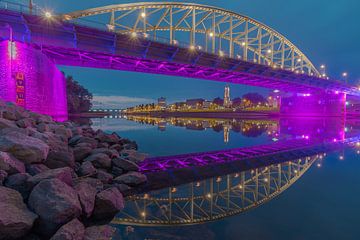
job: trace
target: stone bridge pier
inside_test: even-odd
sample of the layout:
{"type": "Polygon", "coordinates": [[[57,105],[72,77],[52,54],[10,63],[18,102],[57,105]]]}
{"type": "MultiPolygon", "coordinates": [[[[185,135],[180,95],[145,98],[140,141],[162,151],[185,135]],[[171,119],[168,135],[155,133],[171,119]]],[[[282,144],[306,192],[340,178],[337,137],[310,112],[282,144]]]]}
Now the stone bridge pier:
{"type": "Polygon", "coordinates": [[[66,83],[64,76],[50,59],[40,51],[27,44],[13,41],[0,41],[0,98],[6,101],[15,103],[27,109],[35,112],[49,115],[53,117],[57,120],[62,120],[67,119],[67,113],[66,83]]]}

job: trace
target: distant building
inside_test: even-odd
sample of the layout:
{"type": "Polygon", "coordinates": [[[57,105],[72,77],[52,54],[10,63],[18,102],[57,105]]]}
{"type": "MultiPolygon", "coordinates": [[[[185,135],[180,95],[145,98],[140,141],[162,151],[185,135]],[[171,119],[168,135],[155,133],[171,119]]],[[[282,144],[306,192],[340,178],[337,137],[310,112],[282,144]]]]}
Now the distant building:
{"type": "Polygon", "coordinates": [[[166,98],[162,97],[161,97],[159,98],[158,99],[158,106],[163,109],[165,109],[167,105],[166,102],[166,98]]]}
{"type": "Polygon", "coordinates": [[[213,103],[219,106],[223,106],[224,102],[224,100],[218,97],[219,98],[215,98],[213,101],[213,103]]]}
{"type": "Polygon", "coordinates": [[[231,107],[230,91],[230,87],[229,86],[225,86],[224,93],[224,101],[223,106],[226,107],[231,107]]]}
{"type": "Polygon", "coordinates": [[[205,100],[200,98],[198,99],[187,99],[186,101],[186,105],[192,108],[202,108],[203,104],[205,101],[205,100]]]}
{"type": "Polygon", "coordinates": [[[242,104],[242,99],[238,97],[236,99],[235,97],[232,101],[232,106],[235,107],[240,107],[242,104]]]}

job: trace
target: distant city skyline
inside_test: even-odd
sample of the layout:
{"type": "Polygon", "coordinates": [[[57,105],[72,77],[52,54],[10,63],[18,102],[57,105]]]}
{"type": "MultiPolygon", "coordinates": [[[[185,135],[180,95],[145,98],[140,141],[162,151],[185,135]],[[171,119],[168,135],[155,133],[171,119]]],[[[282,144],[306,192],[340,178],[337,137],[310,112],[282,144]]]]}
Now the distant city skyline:
{"type": "MultiPolygon", "coordinates": [[[[239,2],[219,0],[200,0],[196,3],[216,6],[249,16],[266,24],[284,35],[305,53],[318,69],[324,63],[328,73],[331,77],[341,79],[342,72],[347,72],[349,82],[358,83],[360,79],[360,65],[358,59],[360,52],[356,39],[360,39],[357,23],[360,22],[360,17],[357,12],[360,7],[360,2],[355,0],[345,0],[341,2],[334,0],[305,0],[301,3],[282,0],[271,1],[263,0],[244,0],[239,2]],[[336,23],[343,22],[343,18],[348,20],[341,27],[334,29],[336,23]]],[[[169,101],[177,101],[188,98],[195,98],[199,96],[209,99],[222,95],[225,84],[217,82],[168,76],[105,70],[67,67],[60,67],[66,74],[71,75],[94,94],[96,105],[102,99],[104,104],[116,104],[127,107],[137,104],[154,102],[160,96],[166,96],[169,101]]],[[[111,4],[134,2],[128,1],[104,0],[100,2],[95,0],[79,1],[75,4],[69,0],[35,0],[34,2],[53,11],[62,13],[111,4]]],[[[240,96],[247,92],[257,91],[266,94],[267,90],[247,86],[230,84],[233,97],[240,96]]],[[[18,0],[23,3],[28,1],[18,0]]]]}

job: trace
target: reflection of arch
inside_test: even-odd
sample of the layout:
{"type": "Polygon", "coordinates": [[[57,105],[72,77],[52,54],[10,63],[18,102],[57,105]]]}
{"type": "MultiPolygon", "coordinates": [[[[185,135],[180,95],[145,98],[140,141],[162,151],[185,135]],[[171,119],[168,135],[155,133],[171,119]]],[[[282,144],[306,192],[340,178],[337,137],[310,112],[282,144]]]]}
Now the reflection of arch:
{"type": "Polygon", "coordinates": [[[240,58],[245,60],[272,66],[319,76],[319,72],[302,52],[286,38],[271,28],[251,18],[226,10],[220,8],[188,3],[154,2],[148,2],[146,3],[134,3],[113,5],[79,11],[63,15],[63,18],[68,20],[101,15],[111,19],[107,25],[110,30],[122,33],[141,34],[145,37],[153,38],[155,40],[161,40],[173,44],[179,44],[177,40],[188,39],[192,48],[232,57],[240,58]]]}
{"type": "Polygon", "coordinates": [[[128,198],[126,209],[119,214],[113,221],[114,224],[124,224],[154,226],[196,224],[220,219],[241,213],[258,206],[274,198],[288,188],[304,174],[314,162],[318,159],[319,155],[311,157],[308,157],[294,161],[285,162],[238,173],[234,173],[221,177],[212,178],[201,181],[183,185],[176,188],[169,188],[143,195],[139,195],[133,196],[128,198]]]}

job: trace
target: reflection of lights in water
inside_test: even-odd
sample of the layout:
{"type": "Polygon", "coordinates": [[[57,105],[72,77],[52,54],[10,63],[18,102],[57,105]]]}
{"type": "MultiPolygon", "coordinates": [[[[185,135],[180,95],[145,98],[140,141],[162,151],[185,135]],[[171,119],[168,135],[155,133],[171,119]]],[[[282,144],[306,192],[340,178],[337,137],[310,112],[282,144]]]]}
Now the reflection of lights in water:
{"type": "Polygon", "coordinates": [[[320,168],[322,166],[321,163],[317,163],[317,167],[320,168]]]}
{"type": "Polygon", "coordinates": [[[222,178],[221,180],[221,177],[218,177],[216,180],[216,182],[221,182],[222,178]]]}
{"type": "Polygon", "coordinates": [[[340,155],[339,158],[340,160],[344,160],[344,156],[340,155]]]}

